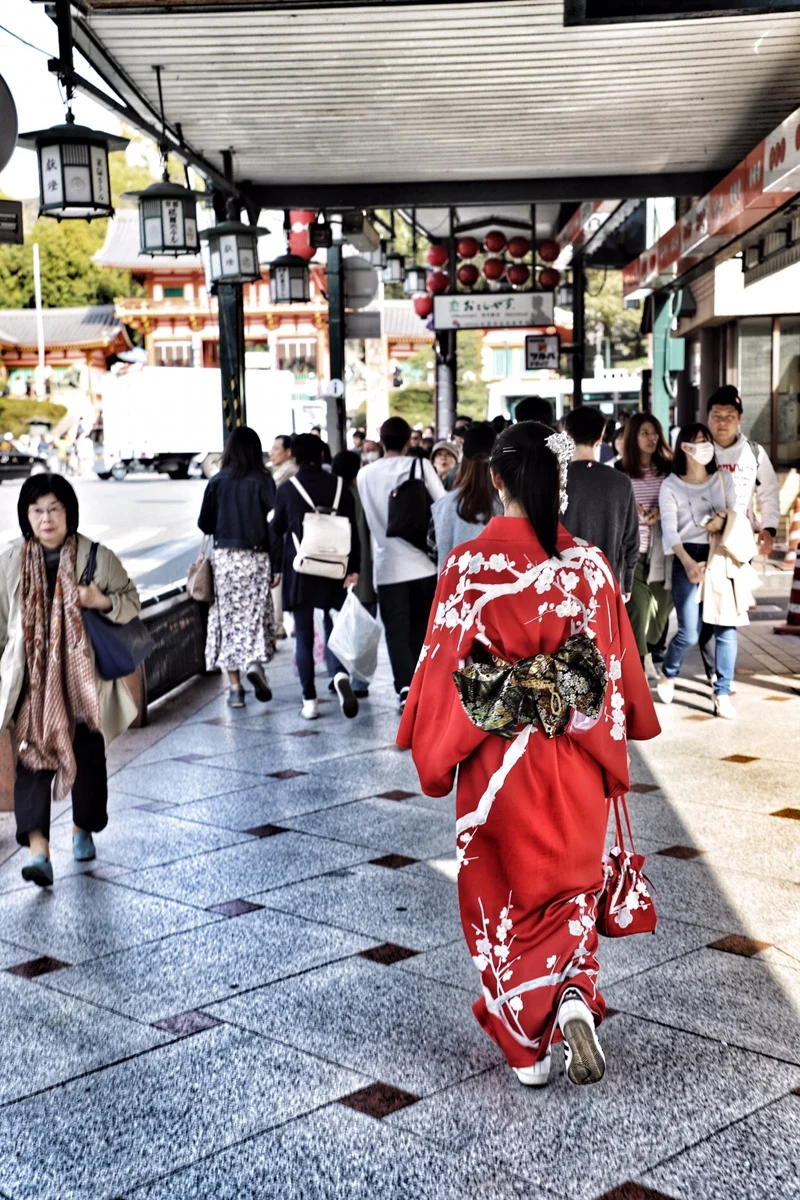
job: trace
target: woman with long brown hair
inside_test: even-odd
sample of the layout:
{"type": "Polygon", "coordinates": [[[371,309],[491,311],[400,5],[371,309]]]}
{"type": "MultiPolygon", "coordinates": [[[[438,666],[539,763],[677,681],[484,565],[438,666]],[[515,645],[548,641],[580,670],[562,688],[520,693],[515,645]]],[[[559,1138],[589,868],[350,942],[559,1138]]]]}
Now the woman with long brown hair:
{"type": "Polygon", "coordinates": [[[657,652],[662,643],[673,604],[671,592],[665,587],[666,568],[661,539],[659,500],[661,485],[672,469],[672,453],[665,439],[661,424],[652,414],[640,412],[632,416],[628,422],[623,442],[621,460],[617,465],[631,480],[639,516],[639,557],[635,569],[633,585],[627,608],[636,639],[640,658],[657,652]]]}
{"type": "Polygon", "coordinates": [[[432,512],[438,568],[441,572],[454,547],[477,536],[501,510],[496,492],[491,483],[489,462],[496,435],[493,426],[487,422],[478,422],[470,426],[465,433],[462,460],[452,489],[433,504],[432,512]]]}

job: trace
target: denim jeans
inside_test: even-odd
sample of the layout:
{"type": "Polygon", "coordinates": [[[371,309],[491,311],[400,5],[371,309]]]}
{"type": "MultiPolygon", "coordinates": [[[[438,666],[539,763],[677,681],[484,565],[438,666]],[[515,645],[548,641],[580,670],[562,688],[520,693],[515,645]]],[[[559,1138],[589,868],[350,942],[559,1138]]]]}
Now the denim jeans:
{"type": "MultiPolygon", "coordinates": [[[[698,602],[698,585],[691,583],[683,565],[676,557],[673,566],[672,590],[678,622],[678,631],[668,646],[663,666],[663,673],[668,678],[674,678],[678,675],[687,652],[699,642],[702,625],[702,606],[698,602]]],[[[715,695],[729,695],[734,675],[738,644],[736,627],[704,626],[715,636],[715,668],[717,677],[715,695]]],[[[704,562],[708,559],[709,546],[700,544],[687,544],[684,548],[696,562],[704,562]]]]}
{"type": "MultiPolygon", "coordinates": [[[[298,672],[305,700],[317,698],[315,681],[314,646],[314,607],[298,606],[293,611],[295,623],[296,653],[298,672]]],[[[327,642],[334,622],[330,614],[327,610],[324,614],[324,626],[326,645],[326,665],[331,679],[336,674],[345,670],[342,664],[327,648],[327,642]]]]}

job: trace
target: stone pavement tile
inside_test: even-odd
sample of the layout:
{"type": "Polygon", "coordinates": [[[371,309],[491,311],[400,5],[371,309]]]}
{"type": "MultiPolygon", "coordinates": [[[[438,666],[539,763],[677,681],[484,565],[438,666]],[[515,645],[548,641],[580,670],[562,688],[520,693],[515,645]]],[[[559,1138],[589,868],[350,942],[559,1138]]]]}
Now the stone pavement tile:
{"type": "MultiPolygon", "coordinates": [[[[381,942],[391,942],[419,950],[426,950],[452,940],[461,928],[455,884],[427,864],[416,864],[399,871],[388,871],[369,863],[325,875],[293,886],[281,888],[253,896],[259,903],[357,932],[381,942]]],[[[282,842],[288,835],[283,835],[277,842],[282,842]]]]}
{"type": "Polygon", "coordinates": [[[5,941],[0,941],[0,970],[5,970],[9,967],[13,966],[30,958],[30,953],[25,949],[5,941]]]}
{"type": "Polygon", "coordinates": [[[0,1009],[7,1034],[0,1041],[0,1104],[4,1104],[110,1063],[148,1050],[169,1040],[166,1035],[143,1024],[103,1010],[81,1000],[45,989],[32,981],[0,973],[0,1009]]]}
{"type": "Polygon", "coordinates": [[[273,735],[268,731],[258,732],[254,730],[235,727],[211,726],[205,723],[184,723],[141,754],[130,764],[140,766],[163,761],[194,753],[211,756],[267,743],[273,735]]]}
{"type": "MultiPolygon", "coordinates": [[[[660,916],[655,934],[615,938],[601,937],[599,951],[600,971],[599,984],[605,994],[612,984],[644,972],[648,973],[655,967],[671,962],[707,945],[720,936],[717,930],[660,916]]],[[[623,1008],[627,1007],[617,1001],[624,991],[623,987],[614,994],[619,998],[613,1002],[608,995],[609,1004],[623,1008]]]]}
{"type": "MultiPolygon", "coordinates": [[[[709,850],[718,843],[728,843],[738,838],[753,840],[758,831],[771,829],[771,820],[767,814],[748,813],[737,807],[729,808],[700,799],[667,797],[662,792],[648,795],[634,794],[629,796],[627,803],[632,828],[637,845],[640,840],[666,847],[677,844],[686,844],[709,850]]],[[[609,828],[614,829],[613,809],[609,816],[609,828]]]]}
{"type": "Polygon", "coordinates": [[[642,1180],[647,1186],[656,1187],[679,1200],[734,1200],[789,1200],[800,1196],[800,1174],[798,1170],[798,1147],[800,1143],[800,1099],[790,1096],[770,1103],[753,1114],[689,1148],[645,1175],[642,1180]]]}
{"type": "Polygon", "coordinates": [[[656,855],[647,860],[647,873],[653,884],[657,910],[660,917],[670,917],[727,933],[737,933],[789,947],[800,939],[800,907],[797,903],[797,885],[778,880],[770,881],[757,875],[710,866],[705,857],[684,861],[656,855]]]}
{"type": "Polygon", "coordinates": [[[366,860],[371,854],[370,850],[290,831],[274,838],[249,840],[239,845],[182,860],[174,864],[129,873],[119,878],[118,890],[129,889],[164,897],[203,909],[236,898],[251,898],[269,888],[276,888],[366,860]]]}
{"type": "MultiPolygon", "coordinates": [[[[170,809],[163,813],[155,814],[128,808],[112,814],[105,830],[95,836],[98,857],[93,863],[108,862],[132,868],[146,868],[249,840],[246,835],[179,819],[180,808],[170,809]]],[[[57,846],[71,855],[72,829],[71,822],[53,831],[51,847],[57,846]]]]}
{"type": "Polygon", "coordinates": [[[455,829],[449,814],[438,815],[413,804],[412,799],[403,802],[374,798],[341,805],[320,812],[289,818],[287,822],[292,828],[370,847],[385,853],[395,853],[422,859],[454,853],[455,829]]]}
{"type": "Polygon", "coordinates": [[[265,909],[167,938],[157,943],[110,955],[91,963],[61,971],[42,980],[55,990],[72,995],[149,1023],[180,1012],[196,1009],[237,994],[358,952],[374,944],[374,940],[279,912],[265,909]]]}
{"type": "Polygon", "coordinates": [[[182,1167],[327,1103],[369,1082],[364,1077],[240,1030],[221,1026],[162,1047],[140,1057],[3,1109],[4,1136],[0,1145],[0,1183],[18,1200],[93,1200],[128,1194],[136,1186],[182,1167]]]}
{"type": "Polygon", "coordinates": [[[773,816],[758,817],[754,816],[746,821],[745,829],[731,829],[728,838],[722,837],[708,848],[707,861],[712,868],[721,867],[727,870],[739,870],[762,876],[767,880],[778,880],[800,884],[800,821],[779,819],[773,816]]]}
{"type": "Polygon", "coordinates": [[[156,941],[167,935],[214,922],[223,919],[171,901],[149,896],[83,875],[57,881],[53,889],[40,889],[28,884],[25,889],[0,896],[0,927],[22,947],[76,964],[119,950],[156,941]]]}
{"type": "Polygon", "coordinates": [[[606,988],[605,995],[610,1005],[626,1012],[656,1020],[666,1025],[768,1055],[775,1055],[800,1065],[800,977],[796,972],[750,958],[702,949],[606,988]]]}
{"type": "Polygon", "coordinates": [[[143,800],[164,800],[177,805],[251,787],[257,782],[253,776],[229,767],[225,771],[203,764],[194,764],[172,760],[140,766],[135,762],[113,776],[113,790],[135,796],[143,800]]]}
{"type": "Polygon", "coordinates": [[[421,987],[419,978],[360,958],[352,958],[260,989],[207,1008],[214,1016],[273,1038],[416,1095],[428,1095],[498,1064],[500,1052],[480,1029],[462,992],[429,980],[421,987]]]}
{"type": "MultiPolygon", "coordinates": [[[[397,725],[393,722],[381,731],[357,729],[355,720],[345,725],[343,721],[325,734],[313,739],[299,739],[283,736],[276,738],[267,751],[257,745],[207,759],[207,765],[225,770],[247,771],[253,774],[264,775],[280,769],[324,763],[333,759],[349,764],[357,764],[395,742],[397,725]]],[[[357,776],[367,779],[369,774],[363,769],[356,772],[357,776]]],[[[314,730],[323,722],[314,722],[314,730]]]]}
{"type": "Polygon", "coordinates": [[[454,1161],[423,1139],[334,1104],[204,1160],[187,1169],[129,1193],[129,1200],[173,1200],[177,1197],[213,1197],[217,1200],[365,1200],[379,1195],[383,1200],[485,1200],[531,1200],[527,1184],[511,1175],[506,1164],[484,1162],[476,1152],[467,1152],[454,1161]]]}
{"type": "Polygon", "coordinates": [[[459,988],[474,998],[478,998],[481,992],[481,983],[480,976],[472,960],[464,938],[460,936],[454,941],[419,954],[398,964],[396,969],[400,969],[459,988]]]}
{"type": "Polygon", "coordinates": [[[785,1095],[800,1079],[798,1068],[618,1013],[603,1029],[602,1039],[609,1069],[601,1083],[584,1089],[570,1084],[561,1070],[562,1054],[555,1054],[550,1086],[542,1091],[523,1088],[505,1065],[386,1117],[385,1122],[420,1134],[455,1156],[470,1146],[479,1146],[483,1154],[501,1155],[532,1185],[530,1195],[570,1200],[592,1200],[625,1180],[640,1178],[650,1167],[725,1126],[769,1100],[785,1095]]]}

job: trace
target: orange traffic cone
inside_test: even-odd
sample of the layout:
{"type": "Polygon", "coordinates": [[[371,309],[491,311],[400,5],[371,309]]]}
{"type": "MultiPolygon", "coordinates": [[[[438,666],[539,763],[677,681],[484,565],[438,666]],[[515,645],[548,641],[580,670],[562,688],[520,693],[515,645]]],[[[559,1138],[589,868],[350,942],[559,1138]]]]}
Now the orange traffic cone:
{"type": "Polygon", "coordinates": [[[788,537],[788,541],[787,550],[782,565],[786,569],[793,569],[797,560],[797,552],[800,545],[800,495],[795,500],[793,504],[791,522],[788,537]]]}
{"type": "Polygon", "coordinates": [[[774,634],[795,635],[800,636],[800,559],[795,563],[786,624],[774,627],[774,634]]]}

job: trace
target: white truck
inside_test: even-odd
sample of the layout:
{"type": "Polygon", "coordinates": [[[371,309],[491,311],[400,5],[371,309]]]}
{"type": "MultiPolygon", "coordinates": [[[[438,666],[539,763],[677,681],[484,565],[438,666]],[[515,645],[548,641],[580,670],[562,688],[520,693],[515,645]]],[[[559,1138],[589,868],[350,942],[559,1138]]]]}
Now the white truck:
{"type": "MultiPolygon", "coordinates": [[[[124,479],[128,471],[138,466],[151,468],[174,479],[185,479],[195,463],[208,479],[217,471],[224,441],[220,377],[218,369],[136,366],[109,377],[104,388],[102,441],[98,438],[95,445],[95,471],[101,479],[124,479]]],[[[277,435],[308,431],[324,411],[324,404],[296,404],[293,399],[295,384],[291,371],[247,370],[245,383],[247,423],[259,433],[266,454],[277,435]]]]}

